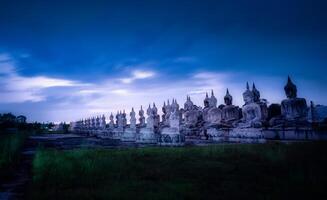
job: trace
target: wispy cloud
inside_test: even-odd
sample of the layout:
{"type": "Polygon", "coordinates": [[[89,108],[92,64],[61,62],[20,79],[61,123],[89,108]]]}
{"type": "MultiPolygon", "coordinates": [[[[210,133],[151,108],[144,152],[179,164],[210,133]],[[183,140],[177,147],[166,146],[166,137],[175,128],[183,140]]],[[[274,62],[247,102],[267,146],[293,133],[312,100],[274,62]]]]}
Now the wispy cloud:
{"type": "Polygon", "coordinates": [[[123,83],[127,84],[131,83],[136,80],[143,79],[151,78],[151,77],[155,76],[155,73],[152,71],[138,70],[134,70],[130,76],[125,78],[121,78],[120,81],[123,83]]]}
{"type": "Polygon", "coordinates": [[[55,87],[66,87],[81,86],[86,85],[75,81],[55,78],[44,76],[33,76],[29,77],[20,75],[17,71],[15,64],[14,59],[7,54],[0,54],[0,75],[2,76],[0,82],[1,87],[0,89],[0,93],[2,97],[0,100],[0,103],[21,102],[29,101],[34,102],[44,101],[47,95],[43,93],[43,90],[48,88],[55,87]]]}
{"type": "MultiPolygon", "coordinates": [[[[5,103],[13,105],[21,105],[21,109],[28,110],[28,114],[34,115],[34,119],[42,120],[65,121],[73,120],[99,114],[107,114],[125,109],[127,113],[133,107],[137,110],[141,105],[146,106],[150,103],[155,102],[158,107],[161,107],[164,101],[175,97],[182,108],[186,95],[191,96],[193,102],[199,106],[203,106],[203,99],[206,92],[214,91],[219,104],[223,103],[223,99],[227,86],[234,98],[234,104],[239,105],[243,105],[242,94],[245,88],[245,82],[244,78],[251,79],[248,75],[241,78],[236,78],[234,73],[225,73],[210,71],[204,71],[193,73],[186,73],[182,74],[177,78],[147,67],[147,70],[134,68],[127,77],[119,77],[115,76],[107,78],[103,80],[99,80],[91,84],[81,81],[45,76],[23,76],[18,72],[13,59],[7,56],[2,56],[0,78],[0,105],[5,103]],[[26,106],[33,102],[32,106],[26,106]],[[160,72],[160,76],[156,75],[160,72]]],[[[279,101],[282,97],[282,90],[278,94],[279,86],[269,83],[281,81],[280,80],[260,78],[256,81],[258,89],[260,89],[263,98],[268,98],[274,102],[279,101]]],[[[126,68],[121,71],[126,73],[126,68]]]]}

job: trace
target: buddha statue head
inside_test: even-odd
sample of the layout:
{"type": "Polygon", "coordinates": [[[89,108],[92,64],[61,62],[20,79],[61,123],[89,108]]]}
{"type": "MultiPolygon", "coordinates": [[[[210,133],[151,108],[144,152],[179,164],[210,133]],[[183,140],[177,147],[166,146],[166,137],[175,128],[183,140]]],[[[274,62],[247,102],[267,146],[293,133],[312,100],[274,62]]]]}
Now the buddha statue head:
{"type": "Polygon", "coordinates": [[[246,90],[243,94],[243,98],[246,105],[247,104],[252,103],[254,100],[254,95],[252,91],[250,91],[248,83],[247,82],[246,90]]]}
{"type": "Polygon", "coordinates": [[[190,96],[187,95],[187,99],[185,103],[184,104],[184,110],[191,110],[193,107],[193,102],[191,100],[190,96]]]}
{"type": "Polygon", "coordinates": [[[227,89],[225,97],[224,96],[224,101],[226,105],[232,105],[232,97],[229,93],[229,90],[227,89]]]}
{"type": "Polygon", "coordinates": [[[141,107],[141,108],[139,112],[139,116],[143,117],[144,113],[142,106],[141,107]]]}
{"type": "Polygon", "coordinates": [[[290,77],[288,75],[288,79],[287,83],[284,88],[285,93],[288,99],[289,98],[296,98],[297,96],[297,89],[296,85],[292,82],[290,77]]]}
{"type": "Polygon", "coordinates": [[[254,99],[253,98],[254,102],[259,102],[260,100],[260,93],[256,88],[254,83],[253,82],[252,91],[253,95],[254,99]]]}

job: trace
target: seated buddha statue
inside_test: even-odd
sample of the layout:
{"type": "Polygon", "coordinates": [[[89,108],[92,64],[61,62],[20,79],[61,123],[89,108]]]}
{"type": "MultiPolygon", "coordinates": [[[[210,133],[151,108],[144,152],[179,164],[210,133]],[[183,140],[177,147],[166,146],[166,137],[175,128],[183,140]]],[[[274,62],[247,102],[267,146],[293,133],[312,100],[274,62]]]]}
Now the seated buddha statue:
{"type": "Polygon", "coordinates": [[[229,91],[227,88],[226,94],[224,98],[225,105],[222,109],[222,118],[221,122],[223,126],[228,127],[232,127],[233,122],[238,121],[240,117],[239,107],[237,106],[232,105],[232,99],[233,101],[231,94],[230,96],[229,91]]]}
{"type": "Polygon", "coordinates": [[[308,107],[307,106],[306,100],[303,98],[298,98],[297,95],[297,87],[292,81],[290,77],[288,77],[288,80],[286,85],[284,88],[285,93],[288,99],[284,99],[281,103],[281,116],[273,118],[270,121],[270,125],[273,126],[277,127],[279,126],[290,127],[307,124],[308,107]]]}
{"type": "Polygon", "coordinates": [[[213,91],[211,91],[211,96],[209,99],[207,94],[205,101],[204,99],[205,107],[203,110],[203,118],[207,127],[212,126],[219,126],[221,123],[222,112],[220,108],[217,107],[217,100],[215,96],[214,95],[213,91]]]}
{"type": "Polygon", "coordinates": [[[242,128],[250,128],[252,127],[257,128],[262,126],[262,122],[261,121],[262,119],[261,110],[260,106],[256,103],[254,101],[254,96],[253,92],[249,90],[249,86],[247,82],[247,88],[245,92],[243,93],[243,97],[245,104],[242,108],[242,118],[238,124],[237,123],[237,127],[242,128]]]}
{"type": "Polygon", "coordinates": [[[288,81],[286,86],[284,88],[287,99],[283,100],[281,103],[281,113],[283,118],[288,121],[307,121],[308,108],[307,105],[306,100],[303,98],[298,98],[297,95],[297,89],[296,85],[292,83],[290,77],[288,77],[288,81]]]}

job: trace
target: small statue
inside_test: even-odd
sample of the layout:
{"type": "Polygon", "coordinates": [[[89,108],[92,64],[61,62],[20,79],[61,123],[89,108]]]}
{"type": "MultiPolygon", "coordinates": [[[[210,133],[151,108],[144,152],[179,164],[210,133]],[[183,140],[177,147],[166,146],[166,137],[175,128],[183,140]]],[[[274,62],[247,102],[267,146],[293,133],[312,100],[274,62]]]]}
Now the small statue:
{"type": "Polygon", "coordinates": [[[152,107],[153,117],[154,123],[154,127],[159,127],[160,119],[160,117],[157,112],[158,112],[157,108],[154,102],[153,104],[153,109],[152,107]]]}
{"type": "Polygon", "coordinates": [[[140,115],[139,119],[139,123],[140,127],[141,127],[145,126],[145,122],[144,111],[141,105],[141,108],[139,112],[139,117],[140,115]]]}
{"type": "Polygon", "coordinates": [[[136,119],[134,109],[133,107],[132,110],[130,113],[130,128],[135,129],[136,125],[136,119]]]}
{"type": "Polygon", "coordinates": [[[147,120],[147,122],[146,127],[149,128],[153,129],[154,127],[154,120],[153,111],[149,103],[149,106],[147,110],[147,114],[148,116],[146,120],[147,120]]]}
{"type": "Polygon", "coordinates": [[[109,128],[112,129],[113,129],[115,125],[114,122],[114,117],[112,113],[111,114],[109,118],[110,119],[109,124],[109,128]]]}

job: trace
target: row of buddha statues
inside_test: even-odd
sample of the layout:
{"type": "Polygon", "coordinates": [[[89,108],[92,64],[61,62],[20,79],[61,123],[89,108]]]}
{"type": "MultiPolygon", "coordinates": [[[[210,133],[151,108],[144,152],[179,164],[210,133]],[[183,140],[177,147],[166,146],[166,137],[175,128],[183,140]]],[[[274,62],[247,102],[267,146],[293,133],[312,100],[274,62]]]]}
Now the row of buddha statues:
{"type": "Polygon", "coordinates": [[[139,116],[137,124],[136,114],[133,107],[130,113],[130,122],[128,125],[125,111],[118,111],[115,117],[111,112],[108,125],[104,115],[83,120],[76,121],[76,128],[85,130],[104,129],[123,129],[127,128],[131,129],[142,128],[148,128],[161,129],[165,127],[174,127],[182,131],[201,130],[211,128],[249,128],[272,127],[285,127],[306,126],[308,123],[308,108],[305,98],[297,98],[297,87],[292,81],[289,76],[284,89],[287,98],[282,101],[281,104],[272,104],[268,107],[266,99],[260,99],[260,94],[254,83],[251,89],[247,82],[246,89],[243,95],[244,104],[241,108],[233,104],[233,98],[228,89],[224,98],[224,104],[217,106],[217,100],[212,90],[210,98],[207,92],[201,108],[193,103],[190,96],[187,96],[186,101],[182,109],[174,98],[170,104],[169,100],[163,103],[161,121],[156,104],[149,105],[146,111],[147,117],[145,119],[143,107],[138,112],[139,116]]]}

